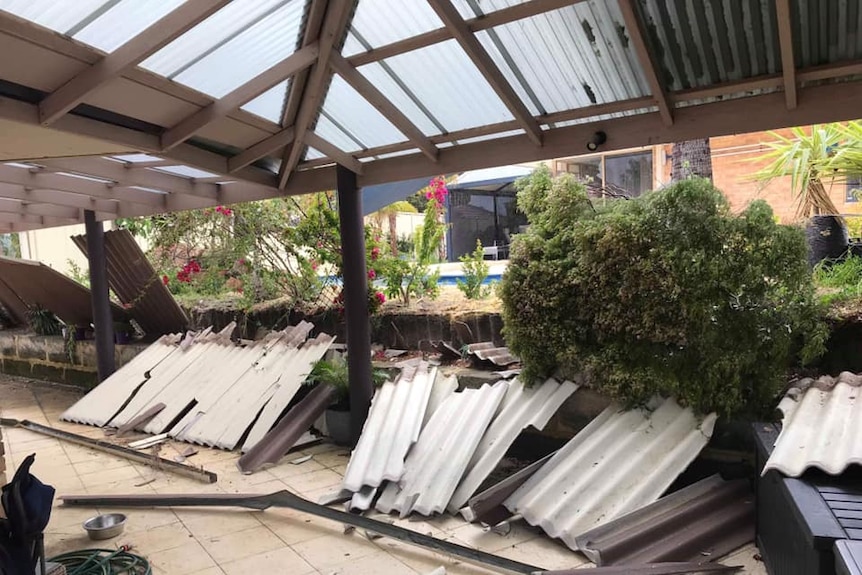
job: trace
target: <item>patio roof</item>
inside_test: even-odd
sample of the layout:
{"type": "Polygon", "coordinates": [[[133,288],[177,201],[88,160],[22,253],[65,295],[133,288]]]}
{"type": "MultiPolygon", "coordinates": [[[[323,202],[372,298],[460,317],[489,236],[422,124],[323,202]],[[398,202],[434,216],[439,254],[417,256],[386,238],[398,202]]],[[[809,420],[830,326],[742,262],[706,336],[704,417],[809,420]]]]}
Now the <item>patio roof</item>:
{"type": "Polygon", "coordinates": [[[83,221],[83,210],[92,210],[103,220],[334,189],[336,162],[355,172],[363,186],[578,154],[597,130],[608,134],[602,151],[718,135],[856,118],[862,90],[862,12],[857,3],[807,0],[704,1],[702,10],[687,3],[656,0],[249,0],[84,0],[58,3],[53,0],[0,0],[0,47],[7,56],[0,63],[0,159],[16,162],[0,166],[0,231],[16,231],[83,221]]]}

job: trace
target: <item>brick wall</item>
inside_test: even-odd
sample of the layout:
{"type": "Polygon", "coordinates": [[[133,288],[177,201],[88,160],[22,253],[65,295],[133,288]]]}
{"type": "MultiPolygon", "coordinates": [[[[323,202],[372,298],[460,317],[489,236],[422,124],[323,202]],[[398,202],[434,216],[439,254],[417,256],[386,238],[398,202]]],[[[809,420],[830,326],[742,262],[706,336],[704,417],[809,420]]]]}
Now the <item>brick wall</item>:
{"type": "MultiPolygon", "coordinates": [[[[789,177],[778,179],[765,186],[761,182],[753,181],[750,176],[765,166],[769,162],[756,159],[770,150],[765,144],[774,139],[768,132],[757,132],[752,133],[710,138],[713,160],[713,177],[715,185],[726,195],[734,211],[741,211],[753,200],[762,199],[768,202],[784,224],[795,220],[796,205],[790,191],[789,177]]],[[[858,202],[846,203],[845,184],[837,183],[832,190],[833,201],[842,213],[862,213],[862,205],[858,202]]],[[[670,181],[670,160],[665,163],[662,176],[664,183],[670,181]]],[[[669,156],[673,145],[665,145],[662,150],[669,156]]],[[[789,130],[781,130],[781,135],[790,135],[789,130]]]]}

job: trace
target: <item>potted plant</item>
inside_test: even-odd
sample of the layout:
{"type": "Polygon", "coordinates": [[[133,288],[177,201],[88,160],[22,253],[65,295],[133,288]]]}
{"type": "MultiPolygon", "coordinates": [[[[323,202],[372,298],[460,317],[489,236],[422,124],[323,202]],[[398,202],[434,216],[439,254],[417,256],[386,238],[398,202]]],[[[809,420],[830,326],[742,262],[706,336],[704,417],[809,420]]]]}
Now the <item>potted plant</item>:
{"type": "MultiPolygon", "coordinates": [[[[305,381],[305,385],[331,385],[335,390],[331,403],[324,414],[327,431],[331,439],[338,445],[351,445],[351,424],[348,365],[345,358],[340,355],[335,355],[328,359],[323,359],[315,363],[305,381]]],[[[377,369],[372,371],[372,383],[376,388],[381,385],[390,378],[386,371],[377,369]]]]}
{"type": "Polygon", "coordinates": [[[45,336],[52,335],[61,335],[62,331],[62,325],[60,321],[54,313],[36,304],[28,309],[27,316],[29,326],[36,334],[45,336]]]}
{"type": "Polygon", "coordinates": [[[809,261],[813,266],[823,260],[840,258],[847,250],[849,243],[846,227],[838,209],[829,194],[836,171],[830,165],[846,135],[843,125],[836,124],[812,125],[809,132],[802,128],[793,128],[792,139],[770,131],[770,134],[778,140],[767,144],[772,150],[756,160],[768,160],[768,164],[753,175],[765,184],[782,177],[790,177],[791,192],[797,203],[796,216],[801,220],[807,220],[806,233],[809,245],[809,261]]]}
{"type": "Polygon", "coordinates": [[[131,343],[132,337],[134,334],[134,328],[128,321],[118,321],[114,323],[114,327],[115,343],[118,344],[123,345],[131,343]]]}

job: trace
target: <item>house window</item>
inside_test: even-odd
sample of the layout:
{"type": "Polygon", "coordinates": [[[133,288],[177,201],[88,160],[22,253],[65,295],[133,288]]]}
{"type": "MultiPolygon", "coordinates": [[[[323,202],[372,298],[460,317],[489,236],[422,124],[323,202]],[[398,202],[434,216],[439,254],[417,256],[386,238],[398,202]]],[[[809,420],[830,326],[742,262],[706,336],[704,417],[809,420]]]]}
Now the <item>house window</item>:
{"type": "Polygon", "coordinates": [[[862,177],[857,177],[847,180],[846,190],[845,203],[857,203],[862,195],[862,177]]]}
{"type": "Polygon", "coordinates": [[[621,193],[631,197],[639,196],[653,187],[653,158],[652,151],[639,153],[610,156],[605,157],[605,183],[608,191],[621,193]]]}

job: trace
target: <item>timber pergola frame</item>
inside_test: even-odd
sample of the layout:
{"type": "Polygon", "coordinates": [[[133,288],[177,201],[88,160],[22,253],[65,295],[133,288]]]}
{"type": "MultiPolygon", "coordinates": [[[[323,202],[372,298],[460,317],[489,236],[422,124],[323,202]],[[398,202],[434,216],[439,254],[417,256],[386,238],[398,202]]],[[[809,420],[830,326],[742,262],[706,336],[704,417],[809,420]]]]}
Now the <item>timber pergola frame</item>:
{"type": "Polygon", "coordinates": [[[174,74],[158,73],[149,62],[183,44],[185,37],[243,4],[243,0],[187,0],[104,52],[75,39],[131,0],[110,3],[63,30],[44,28],[24,18],[0,10],[0,38],[7,54],[27,54],[26,65],[10,56],[0,62],[0,120],[28,126],[49,138],[76,137],[99,143],[107,153],[79,156],[51,151],[27,157],[7,153],[0,169],[0,233],[83,222],[85,210],[94,212],[97,220],[110,220],[335,189],[337,164],[355,173],[358,187],[513,163],[577,155],[597,130],[608,134],[603,151],[704,137],[856,118],[862,92],[861,12],[820,14],[820,27],[831,36],[811,36],[812,12],[802,14],[803,0],[756,0],[728,8],[708,1],[705,17],[647,0],[534,0],[511,6],[500,0],[479,4],[471,0],[413,0],[388,13],[372,0],[272,0],[270,11],[247,23],[247,30],[286,10],[296,14],[294,47],[260,65],[253,77],[221,89],[217,98],[189,86],[182,75],[234,46],[246,29],[237,28],[204,53],[193,55],[174,74]],[[466,103],[474,92],[481,108],[442,106],[433,99],[461,84],[466,103]],[[451,67],[451,77],[436,90],[426,88],[411,71],[427,64],[429,76],[451,67]],[[269,117],[249,111],[254,101],[281,89],[277,110],[269,117]]]}

